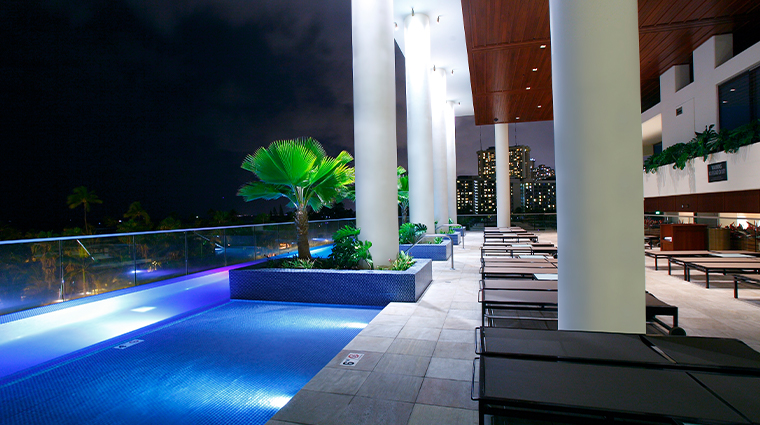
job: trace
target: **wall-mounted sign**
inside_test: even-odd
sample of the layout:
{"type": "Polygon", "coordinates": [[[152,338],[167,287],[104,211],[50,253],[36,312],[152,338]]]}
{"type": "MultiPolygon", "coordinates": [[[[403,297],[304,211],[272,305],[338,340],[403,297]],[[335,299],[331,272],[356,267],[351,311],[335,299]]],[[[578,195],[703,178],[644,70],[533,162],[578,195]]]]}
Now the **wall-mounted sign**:
{"type": "Polygon", "coordinates": [[[722,162],[714,163],[707,165],[708,169],[708,182],[727,181],[727,161],[722,162]]]}

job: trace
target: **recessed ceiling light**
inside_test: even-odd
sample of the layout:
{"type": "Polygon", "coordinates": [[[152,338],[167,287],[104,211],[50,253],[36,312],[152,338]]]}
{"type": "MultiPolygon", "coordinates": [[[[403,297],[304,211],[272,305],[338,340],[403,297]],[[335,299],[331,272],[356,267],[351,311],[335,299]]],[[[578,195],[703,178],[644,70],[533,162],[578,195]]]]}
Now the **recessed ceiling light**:
{"type": "Polygon", "coordinates": [[[519,120],[521,118],[518,116],[517,115],[516,120],[519,120]]]}
{"type": "Polygon", "coordinates": [[[545,46],[547,45],[544,44],[540,45],[541,50],[542,49],[544,49],[547,47],[545,46]]]}
{"type": "Polygon", "coordinates": [[[731,92],[735,92],[737,90],[735,88],[731,88],[730,90],[731,92]]]}
{"type": "Polygon", "coordinates": [[[538,105],[537,108],[541,108],[542,106],[543,105],[538,105]]]}
{"type": "Polygon", "coordinates": [[[539,69],[537,68],[533,68],[532,71],[535,72],[539,69]]]}
{"type": "Polygon", "coordinates": [[[722,103],[725,104],[729,102],[727,100],[723,100],[722,103]]]}
{"type": "Polygon", "coordinates": [[[529,86],[525,88],[527,89],[525,90],[529,90],[532,88],[529,86]]]}

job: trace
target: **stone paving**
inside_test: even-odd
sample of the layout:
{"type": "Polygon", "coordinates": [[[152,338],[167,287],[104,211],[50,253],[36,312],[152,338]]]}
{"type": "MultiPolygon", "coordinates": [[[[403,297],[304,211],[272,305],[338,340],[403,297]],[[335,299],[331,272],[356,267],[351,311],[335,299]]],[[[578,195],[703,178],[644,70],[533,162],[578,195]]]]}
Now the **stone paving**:
{"type": "MultiPolygon", "coordinates": [[[[417,303],[391,303],[286,405],[267,423],[271,425],[298,424],[384,424],[419,425],[478,424],[477,403],[470,399],[471,381],[475,345],[473,329],[480,325],[480,307],[477,301],[481,232],[467,232],[464,250],[461,245],[454,249],[455,270],[450,269],[450,261],[434,263],[433,282],[417,303]],[[340,366],[348,352],[365,354],[355,367],[340,366]]],[[[668,277],[667,270],[654,271],[654,261],[647,257],[646,266],[647,289],[661,300],[679,306],[679,323],[689,335],[739,338],[760,351],[760,289],[741,289],[740,300],[733,299],[733,287],[725,277],[711,278],[711,288],[705,290],[702,278],[696,272],[692,282],[684,282],[677,272],[668,277]]],[[[556,232],[538,232],[542,241],[556,242],[556,232]]]]}

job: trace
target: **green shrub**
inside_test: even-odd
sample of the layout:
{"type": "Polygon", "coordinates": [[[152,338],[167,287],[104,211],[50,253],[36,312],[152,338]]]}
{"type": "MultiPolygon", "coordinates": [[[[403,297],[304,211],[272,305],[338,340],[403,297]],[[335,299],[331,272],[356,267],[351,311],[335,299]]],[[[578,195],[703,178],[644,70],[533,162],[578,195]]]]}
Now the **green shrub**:
{"type": "Polygon", "coordinates": [[[390,269],[397,271],[403,271],[407,270],[416,263],[412,256],[404,252],[400,252],[396,259],[391,262],[390,269]]]}
{"type": "Polygon", "coordinates": [[[313,269],[315,265],[315,260],[311,259],[306,259],[294,258],[285,261],[281,264],[283,268],[306,269],[313,269]]]}
{"type": "Polygon", "coordinates": [[[333,236],[334,245],[331,253],[328,258],[336,269],[357,269],[366,264],[370,269],[374,269],[374,265],[371,254],[369,250],[373,244],[369,241],[361,241],[357,238],[361,230],[347,225],[336,232],[333,236]]]}
{"type": "Polygon", "coordinates": [[[425,233],[427,229],[426,225],[419,223],[405,223],[400,226],[399,232],[399,244],[413,244],[417,242],[425,233]]]}
{"type": "Polygon", "coordinates": [[[672,164],[674,169],[684,169],[689,160],[700,157],[704,160],[711,154],[723,151],[730,153],[736,153],[740,147],[760,142],[760,120],[756,120],[732,130],[721,130],[718,134],[714,129],[714,124],[706,127],[704,133],[695,132],[695,137],[687,143],[677,143],[660,152],[647,158],[644,162],[644,169],[648,172],[655,172],[660,166],[672,164]]]}

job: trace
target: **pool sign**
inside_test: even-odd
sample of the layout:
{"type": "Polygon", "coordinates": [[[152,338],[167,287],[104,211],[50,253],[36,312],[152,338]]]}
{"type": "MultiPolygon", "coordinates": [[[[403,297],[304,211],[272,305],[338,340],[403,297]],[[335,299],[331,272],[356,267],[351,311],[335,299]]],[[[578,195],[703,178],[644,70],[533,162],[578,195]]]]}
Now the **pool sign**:
{"type": "Polygon", "coordinates": [[[341,363],[342,366],[354,367],[364,355],[365,354],[357,353],[349,353],[341,363]]]}
{"type": "Polygon", "coordinates": [[[143,342],[145,340],[138,339],[134,339],[114,347],[115,349],[119,349],[122,350],[130,347],[139,343],[143,342]]]}

